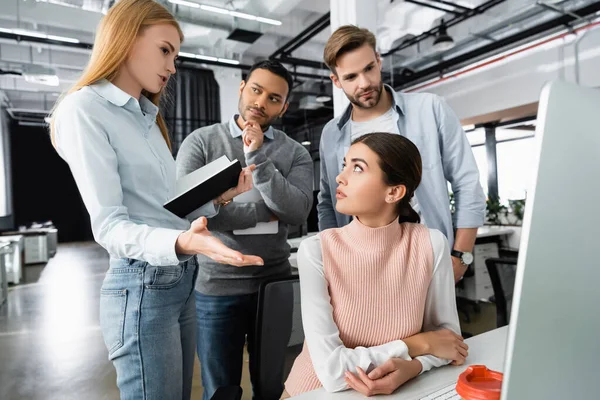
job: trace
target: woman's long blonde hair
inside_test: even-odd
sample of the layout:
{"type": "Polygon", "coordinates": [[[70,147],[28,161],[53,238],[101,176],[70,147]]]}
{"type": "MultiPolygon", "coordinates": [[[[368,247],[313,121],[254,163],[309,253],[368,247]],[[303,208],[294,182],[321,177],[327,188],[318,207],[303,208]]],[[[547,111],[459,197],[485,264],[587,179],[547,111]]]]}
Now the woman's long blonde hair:
{"type": "MultiPolygon", "coordinates": [[[[183,34],[179,25],[171,13],[164,7],[153,0],[122,0],[113,6],[102,19],[98,28],[90,60],[79,80],[68,91],[66,95],[77,91],[86,86],[91,85],[103,79],[111,81],[115,78],[120,68],[127,58],[137,37],[144,28],[160,24],[168,24],[176,27],[183,42],[183,34]]],[[[171,144],[164,118],[159,112],[157,116],[157,124],[170,150],[171,144]]],[[[149,93],[143,90],[142,94],[152,101],[158,107],[162,92],[157,93],[149,93]]],[[[54,126],[52,117],[61,99],[56,102],[51,113],[51,122],[50,126],[52,142],[54,143],[54,126]]]]}

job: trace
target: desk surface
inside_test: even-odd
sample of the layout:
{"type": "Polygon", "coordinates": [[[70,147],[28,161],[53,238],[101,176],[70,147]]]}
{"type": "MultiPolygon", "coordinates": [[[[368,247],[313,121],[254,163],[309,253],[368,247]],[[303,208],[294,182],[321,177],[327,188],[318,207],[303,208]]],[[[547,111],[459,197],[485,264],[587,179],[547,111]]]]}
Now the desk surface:
{"type": "Polygon", "coordinates": [[[0,235],[0,241],[7,241],[18,242],[23,240],[24,236],[22,235],[0,235]]]}
{"type": "Polygon", "coordinates": [[[57,228],[49,227],[45,227],[47,228],[41,228],[29,229],[21,231],[12,231],[0,232],[0,236],[11,236],[18,235],[29,236],[42,235],[46,235],[50,233],[57,233],[57,228]]]}
{"type": "Polygon", "coordinates": [[[514,229],[510,227],[502,226],[490,226],[486,225],[479,228],[478,227],[477,238],[481,238],[495,236],[509,235],[514,233],[514,229]]]}
{"type": "MultiPolygon", "coordinates": [[[[459,375],[470,365],[482,364],[493,370],[503,372],[508,327],[503,327],[465,340],[469,346],[469,355],[466,365],[458,367],[454,366],[446,366],[428,371],[402,386],[398,391],[389,396],[376,396],[383,399],[410,400],[417,400],[457,381],[459,375]]],[[[351,390],[335,393],[329,393],[321,389],[293,397],[294,400],[344,400],[363,399],[366,397],[355,391],[351,390]]]]}
{"type": "Polygon", "coordinates": [[[287,240],[289,245],[294,248],[298,248],[303,240],[315,235],[319,233],[317,232],[310,232],[305,235],[300,237],[292,238],[287,240]]]}

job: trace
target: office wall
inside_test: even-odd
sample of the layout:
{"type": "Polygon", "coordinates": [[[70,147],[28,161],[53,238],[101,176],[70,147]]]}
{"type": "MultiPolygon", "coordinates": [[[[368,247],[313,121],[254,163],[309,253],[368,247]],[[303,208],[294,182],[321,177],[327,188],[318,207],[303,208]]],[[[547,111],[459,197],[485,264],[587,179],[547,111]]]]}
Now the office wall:
{"type": "MultiPolygon", "coordinates": [[[[458,115],[461,120],[532,103],[537,102],[543,85],[550,80],[560,79],[575,83],[575,69],[574,34],[566,37],[498,62],[480,69],[420,90],[437,94],[443,96],[458,115]]],[[[585,86],[596,87],[600,85],[600,29],[594,28],[581,40],[579,53],[580,59],[580,83],[585,86]]]]}
{"type": "Polygon", "coordinates": [[[69,242],[93,240],[89,219],[89,215],[85,209],[78,190],[68,166],[58,155],[52,146],[46,126],[23,126],[12,120],[10,126],[11,157],[15,222],[17,226],[52,220],[58,230],[58,238],[60,242],[69,242]]]}

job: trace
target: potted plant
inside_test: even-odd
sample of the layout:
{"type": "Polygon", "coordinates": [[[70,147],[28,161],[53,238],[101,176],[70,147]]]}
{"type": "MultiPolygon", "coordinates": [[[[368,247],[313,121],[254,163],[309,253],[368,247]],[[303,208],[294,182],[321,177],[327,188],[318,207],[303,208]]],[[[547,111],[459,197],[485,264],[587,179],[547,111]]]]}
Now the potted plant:
{"type": "Polygon", "coordinates": [[[488,224],[493,225],[502,225],[502,216],[506,217],[507,211],[507,207],[500,203],[499,199],[495,198],[488,198],[486,202],[486,211],[488,224]]]}
{"type": "Polygon", "coordinates": [[[521,225],[523,220],[525,205],[525,199],[517,199],[515,200],[509,200],[509,206],[511,218],[510,217],[510,222],[516,225],[521,225]]]}
{"type": "Polygon", "coordinates": [[[454,214],[456,210],[455,201],[455,197],[453,193],[454,192],[449,192],[449,203],[450,207],[451,215],[455,215],[454,214]]]}

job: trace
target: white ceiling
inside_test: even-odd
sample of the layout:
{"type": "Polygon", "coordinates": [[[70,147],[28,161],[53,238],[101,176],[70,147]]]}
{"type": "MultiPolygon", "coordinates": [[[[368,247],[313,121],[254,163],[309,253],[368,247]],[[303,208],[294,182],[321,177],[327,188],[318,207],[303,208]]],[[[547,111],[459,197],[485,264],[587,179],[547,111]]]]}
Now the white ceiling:
{"type": "MultiPolygon", "coordinates": [[[[329,10],[329,0],[189,0],[207,5],[230,9],[282,21],[280,26],[269,25],[173,4],[161,0],[176,16],[181,23],[186,37],[181,51],[234,59],[246,64],[251,64],[257,59],[267,57],[319,18],[329,10]],[[261,32],[262,36],[253,45],[229,40],[227,36],[236,27],[261,32]]],[[[20,77],[9,75],[0,75],[0,90],[5,91],[14,108],[40,108],[47,109],[55,97],[52,93],[60,92],[68,87],[84,67],[89,56],[89,51],[78,49],[44,45],[0,39],[0,69],[21,70],[26,63],[50,66],[56,70],[61,82],[58,88],[26,82],[20,77]]],[[[92,43],[96,26],[112,0],[0,0],[2,11],[0,15],[0,28],[33,30],[49,34],[75,38],[85,43],[92,43]]],[[[451,14],[398,0],[373,0],[377,5],[379,20],[377,34],[379,48],[383,54],[399,43],[408,35],[417,35],[438,25],[441,18],[450,19],[451,14]]],[[[484,14],[472,18],[448,30],[457,43],[472,41],[477,32],[498,23],[522,10],[538,7],[535,0],[507,0],[484,14]]],[[[393,65],[425,63],[430,57],[432,62],[437,62],[443,55],[436,54],[431,47],[432,39],[394,55],[393,65]]],[[[293,53],[293,57],[321,62],[323,47],[331,32],[328,27],[293,53]]],[[[486,2],[486,0],[453,0],[463,6],[474,7],[486,2]]],[[[557,2],[572,8],[590,1],[586,0],[572,0],[557,2]]],[[[507,25],[504,34],[525,27],[526,22],[507,25]]],[[[302,68],[297,71],[315,73],[319,71],[302,68]]],[[[552,12],[544,14],[543,18],[557,17],[552,12]]]]}

